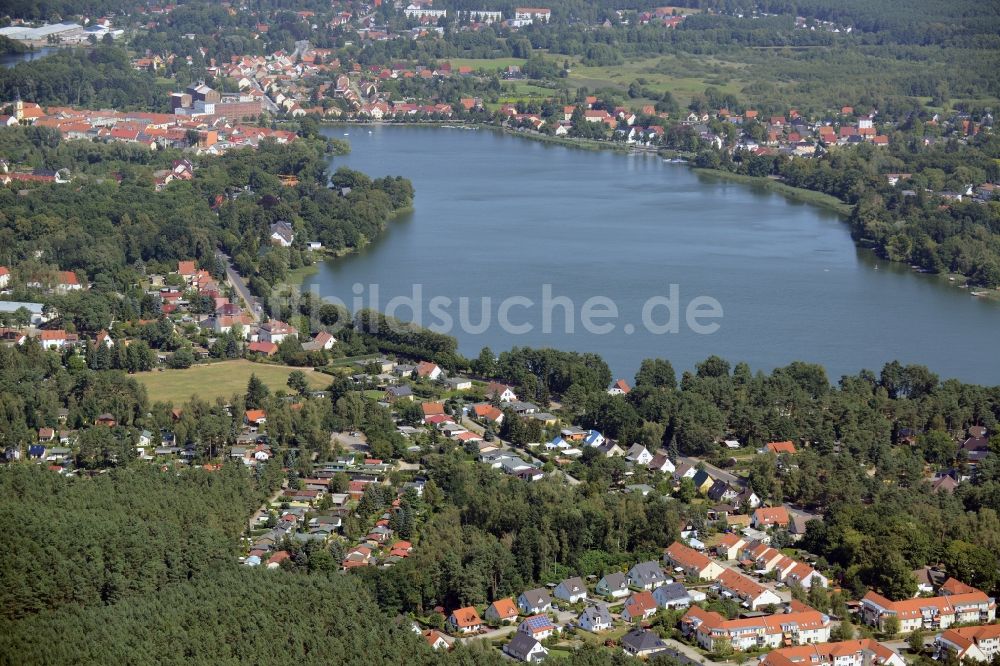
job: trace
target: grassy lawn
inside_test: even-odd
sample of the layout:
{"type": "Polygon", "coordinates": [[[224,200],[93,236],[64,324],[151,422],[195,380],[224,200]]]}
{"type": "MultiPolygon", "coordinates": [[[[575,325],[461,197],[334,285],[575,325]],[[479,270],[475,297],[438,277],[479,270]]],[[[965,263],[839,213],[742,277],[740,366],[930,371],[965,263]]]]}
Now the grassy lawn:
{"type": "Polygon", "coordinates": [[[599,646],[603,646],[605,642],[609,640],[620,641],[621,638],[632,629],[632,625],[622,622],[617,622],[611,630],[602,632],[595,634],[581,629],[577,631],[575,637],[581,641],[599,646]]]}
{"type": "Polygon", "coordinates": [[[451,63],[453,70],[457,72],[458,67],[468,66],[475,70],[496,71],[501,69],[505,69],[510,66],[521,66],[526,62],[524,58],[509,58],[478,59],[466,58],[448,58],[447,61],[451,63]]]}
{"type": "MultiPolygon", "coordinates": [[[[244,393],[250,377],[254,373],[273,391],[286,388],[287,377],[295,368],[286,366],[259,364],[244,360],[234,360],[196,366],[183,370],[164,370],[137,374],[136,378],[146,386],[151,402],[162,401],[180,405],[196,395],[205,400],[212,401],[218,397],[228,398],[237,393],[244,393]]],[[[330,377],[306,368],[299,368],[304,371],[311,387],[315,389],[325,389],[330,383],[330,377]]]]}

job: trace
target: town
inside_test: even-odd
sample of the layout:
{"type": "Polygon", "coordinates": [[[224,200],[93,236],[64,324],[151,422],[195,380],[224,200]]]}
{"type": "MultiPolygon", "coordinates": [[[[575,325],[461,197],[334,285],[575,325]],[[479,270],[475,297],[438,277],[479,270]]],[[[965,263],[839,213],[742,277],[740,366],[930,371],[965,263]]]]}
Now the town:
{"type": "MultiPolygon", "coordinates": [[[[768,271],[796,252],[787,236],[819,236],[812,280],[861,266],[887,281],[916,280],[928,300],[945,291],[984,310],[948,318],[955,328],[986,329],[1000,289],[1000,146],[995,131],[997,22],[990,12],[966,3],[717,3],[579,3],[563,0],[532,6],[428,0],[302,2],[64,3],[58,8],[27,0],[0,11],[0,344],[0,503],[11,540],[0,581],[4,601],[0,659],[11,663],[208,662],[540,663],[803,666],[952,666],[1000,659],[998,534],[1000,391],[925,366],[896,341],[918,329],[925,303],[894,302],[894,330],[859,338],[856,362],[835,369],[819,331],[828,321],[789,296],[790,312],[774,318],[826,361],[729,359],[724,336],[705,338],[699,360],[682,359],[671,338],[631,366],[578,342],[526,346],[516,338],[470,356],[467,340],[308,289],[309,280],[347,283],[337,268],[424,229],[411,214],[439,195],[516,215],[523,191],[466,193],[448,179],[436,196],[392,158],[354,163],[351,150],[373,151],[400,132],[476,138],[612,160],[623,181],[587,203],[625,205],[636,164],[752,187],[767,205],[811,203],[833,212],[823,227],[797,223],[778,240],[748,212],[733,224],[766,240],[746,253],[768,271]],[[827,229],[840,230],[850,255],[834,260],[827,229]]],[[[439,261],[455,283],[481,273],[502,284],[507,273],[609,278],[638,259],[619,262],[563,228],[541,267],[499,261],[495,239],[468,253],[436,236],[434,251],[391,262],[385,274],[439,261]]],[[[695,261],[717,271],[735,251],[685,239],[684,277],[695,261]]],[[[778,346],[761,323],[732,317],[733,330],[759,347],[778,346]]],[[[498,223],[504,242],[544,249],[550,228],[518,235],[498,223]]],[[[767,285],[739,284],[750,306],[757,289],[793,294],[787,274],[767,285]]],[[[519,158],[511,169],[533,179],[545,163],[519,158]]],[[[824,307],[837,289],[819,282],[812,299],[824,307]]],[[[690,191],[664,186],[660,205],[690,191]]],[[[845,297],[865,299],[869,283],[860,281],[845,297]]],[[[645,229],[640,241],[652,247],[662,239],[645,229]]],[[[457,170],[478,168],[456,154],[457,170]]]]}

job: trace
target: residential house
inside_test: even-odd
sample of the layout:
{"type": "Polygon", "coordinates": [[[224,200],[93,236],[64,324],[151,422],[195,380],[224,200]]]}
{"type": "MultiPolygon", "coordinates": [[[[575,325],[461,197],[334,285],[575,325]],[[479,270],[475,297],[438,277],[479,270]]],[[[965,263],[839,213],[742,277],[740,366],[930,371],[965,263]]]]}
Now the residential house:
{"type": "Polygon", "coordinates": [[[451,377],[446,380],[449,389],[459,391],[472,389],[472,380],[464,377],[451,377]]]}
{"type": "Polygon", "coordinates": [[[675,467],[665,452],[659,450],[653,457],[647,466],[650,471],[654,471],[662,473],[666,473],[670,474],[674,472],[675,467]]]}
{"type": "Polygon", "coordinates": [[[372,551],[369,547],[362,545],[358,545],[346,552],[342,565],[343,569],[348,569],[361,566],[369,566],[372,561],[372,551]]]}
{"type": "Polygon", "coordinates": [[[540,614],[525,618],[519,625],[517,631],[528,635],[536,640],[541,641],[552,635],[555,631],[555,626],[546,614],[540,614]]]}
{"type": "Polygon", "coordinates": [[[332,349],[336,342],[336,338],[331,334],[322,330],[321,332],[317,333],[312,340],[307,342],[302,345],[304,351],[323,351],[332,349]]]}
{"type": "Polygon", "coordinates": [[[739,511],[745,508],[752,509],[758,508],[761,504],[761,500],[752,489],[746,488],[734,497],[731,505],[734,510],[739,511]]]}
{"type": "Polygon", "coordinates": [[[473,406],[473,411],[476,418],[488,423],[492,423],[498,425],[502,423],[504,416],[503,412],[489,403],[478,404],[473,406]]]}
{"type": "Polygon", "coordinates": [[[431,629],[421,633],[424,638],[432,649],[437,650],[442,649],[446,650],[450,649],[451,645],[445,635],[433,629],[431,629]]]}
{"type": "Polygon", "coordinates": [[[469,634],[478,632],[482,627],[482,621],[474,607],[468,606],[454,611],[447,619],[446,624],[453,633],[469,634]]]}
{"type": "Polygon", "coordinates": [[[634,444],[628,451],[625,456],[626,460],[637,465],[647,465],[653,460],[653,456],[642,444],[634,444]]]}
{"type": "Polygon", "coordinates": [[[587,588],[581,577],[572,577],[564,580],[555,588],[553,595],[558,599],[573,603],[586,599],[587,595],[587,588]]]}
{"type": "Polygon", "coordinates": [[[679,542],[674,542],[664,551],[664,560],[675,568],[683,571],[689,578],[707,580],[715,580],[723,573],[724,567],[713,561],[705,555],[679,542]]]}
{"type": "Polygon", "coordinates": [[[535,588],[521,593],[517,600],[517,605],[524,615],[534,615],[548,612],[552,606],[552,601],[548,591],[543,588],[535,588]]]}
{"type": "Polygon", "coordinates": [[[295,235],[292,226],[286,221],[279,221],[270,225],[270,242],[275,245],[282,247],[290,247],[293,243],[295,235]]]}
{"type": "Polygon", "coordinates": [[[831,643],[785,647],[770,652],[761,658],[758,666],[906,666],[906,661],[898,654],[886,646],[872,639],[862,639],[831,643]]]}
{"type": "Polygon", "coordinates": [[[260,335],[261,341],[273,343],[279,345],[287,338],[297,336],[297,330],[288,324],[277,320],[272,320],[260,326],[260,335]]]}
{"type": "Polygon", "coordinates": [[[789,524],[790,520],[788,512],[782,505],[778,507],[761,507],[756,509],[752,516],[751,525],[757,529],[765,529],[773,527],[787,528],[789,524]]]}
{"type": "Polygon", "coordinates": [[[719,541],[714,548],[716,555],[721,558],[727,560],[734,560],[738,559],[740,550],[746,543],[742,537],[733,533],[726,533],[721,536],[719,541]]]}
{"type": "Polygon", "coordinates": [[[590,632],[595,633],[611,629],[613,625],[613,619],[611,613],[606,604],[594,604],[587,607],[578,617],[577,624],[583,629],[590,632]]]}
{"type": "Polygon", "coordinates": [[[765,447],[766,452],[777,454],[794,454],[797,452],[794,443],[791,441],[782,441],[778,442],[768,442],[765,447]]]}
{"type": "Polygon", "coordinates": [[[524,633],[516,632],[513,637],[503,648],[503,652],[514,659],[529,663],[539,663],[547,657],[548,651],[539,641],[524,633]]]}
{"type": "Polygon", "coordinates": [[[738,558],[751,563],[755,570],[762,573],[770,573],[785,556],[778,550],[761,541],[751,541],[744,546],[738,558]]]}
{"type": "Polygon", "coordinates": [[[427,423],[430,417],[439,416],[445,416],[444,404],[440,402],[430,402],[421,404],[421,408],[423,413],[425,423],[427,423]]]}
{"type": "Polygon", "coordinates": [[[702,469],[703,470],[696,470],[693,476],[691,477],[697,492],[705,495],[716,481],[706,470],[702,469]]]}
{"type": "Polygon", "coordinates": [[[500,402],[504,403],[516,401],[517,397],[512,388],[506,385],[494,382],[492,382],[487,386],[486,397],[491,400],[495,398],[500,402]]]}
{"type": "Polygon", "coordinates": [[[607,574],[596,585],[595,592],[600,595],[617,599],[623,598],[628,595],[628,579],[625,573],[618,572],[607,574]]]}
{"type": "Polygon", "coordinates": [[[486,621],[495,624],[515,621],[519,614],[516,604],[512,598],[508,597],[496,600],[484,611],[484,617],[486,621]]]}
{"type": "Polygon", "coordinates": [[[623,620],[630,622],[638,622],[647,619],[656,613],[658,609],[656,601],[651,591],[645,590],[633,593],[625,602],[621,615],[623,620]]]}
{"type": "Polygon", "coordinates": [[[631,390],[629,384],[623,379],[617,379],[607,391],[609,395],[627,395],[631,390]]]}
{"type": "Polygon", "coordinates": [[[621,640],[621,646],[624,652],[632,656],[641,657],[647,657],[653,655],[662,650],[666,647],[666,643],[655,633],[649,630],[637,628],[624,635],[621,640]]]}
{"type": "Polygon", "coordinates": [[[59,329],[57,330],[44,330],[39,332],[37,338],[43,349],[55,349],[60,350],[70,345],[72,341],[77,337],[73,334],[69,334],[64,330],[59,329]]]}
{"type": "Polygon", "coordinates": [[[597,450],[601,456],[608,458],[621,456],[625,456],[625,450],[620,447],[613,441],[605,441],[605,443],[596,447],[597,450]]]}
{"type": "Polygon", "coordinates": [[[695,465],[682,461],[677,463],[675,469],[672,474],[675,481],[680,481],[685,478],[693,478],[697,472],[695,465]]]}
{"type": "Polygon", "coordinates": [[[677,582],[673,582],[660,587],[653,591],[653,596],[658,606],[662,608],[684,608],[690,606],[693,600],[688,591],[683,584],[677,582]]]}
{"type": "Polygon", "coordinates": [[[737,495],[737,491],[730,487],[728,483],[720,479],[715,481],[709,489],[707,493],[708,498],[715,502],[724,503],[730,503],[737,495]]]}
{"type": "Polygon", "coordinates": [[[665,575],[660,564],[654,561],[646,561],[635,564],[627,573],[627,577],[630,587],[640,590],[652,590],[672,580],[665,575]]]}
{"type": "Polygon", "coordinates": [[[423,361],[416,366],[415,372],[418,377],[428,379],[433,381],[438,379],[441,375],[443,371],[437,364],[429,362],[423,361]]]}
{"type": "Polygon", "coordinates": [[[1000,625],[971,626],[949,629],[937,635],[935,639],[935,645],[938,659],[949,654],[961,663],[967,660],[982,662],[990,662],[1000,651],[1000,625]]]}
{"type": "Polygon", "coordinates": [[[267,357],[274,356],[279,350],[278,346],[275,343],[258,341],[256,342],[252,342],[247,345],[247,351],[254,354],[260,354],[267,357]]]}
{"type": "Polygon", "coordinates": [[[792,561],[792,566],[788,568],[783,568],[779,580],[786,584],[796,584],[807,589],[815,585],[819,585],[822,587],[829,587],[830,581],[822,574],[808,564],[791,560],[791,558],[785,558],[792,561]]]}
{"type": "Polygon", "coordinates": [[[717,585],[722,596],[735,598],[744,606],[752,610],[756,610],[769,605],[777,605],[782,602],[781,598],[775,593],[749,578],[730,569],[725,569],[717,580],[717,585]]]}
{"type": "Polygon", "coordinates": [[[101,330],[95,337],[94,342],[95,346],[103,346],[107,348],[113,348],[115,343],[114,341],[106,330],[101,330]]]}
{"type": "Polygon", "coordinates": [[[266,564],[266,568],[271,569],[279,568],[282,562],[290,559],[290,554],[286,551],[282,550],[275,553],[269,558],[266,564]]]}
{"type": "Polygon", "coordinates": [[[404,385],[400,386],[392,386],[387,388],[385,394],[386,400],[391,403],[401,400],[408,401],[412,401],[414,396],[412,389],[409,385],[404,385]]]}

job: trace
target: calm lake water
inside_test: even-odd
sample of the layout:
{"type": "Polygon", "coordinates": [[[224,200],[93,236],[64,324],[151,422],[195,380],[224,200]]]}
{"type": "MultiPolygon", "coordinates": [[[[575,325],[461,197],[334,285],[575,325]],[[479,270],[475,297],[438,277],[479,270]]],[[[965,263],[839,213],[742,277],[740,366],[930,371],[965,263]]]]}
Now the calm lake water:
{"type": "MultiPolygon", "coordinates": [[[[488,131],[384,126],[329,128],[327,134],[351,140],[352,154],[333,159],[333,167],[345,165],[373,176],[402,175],[412,180],[416,190],[415,211],[391,223],[385,235],[360,253],[327,262],[304,285],[352,306],[360,289],[367,307],[372,297],[370,285],[377,284],[379,310],[394,296],[412,296],[414,283],[422,287],[421,324],[434,326],[442,320],[430,307],[430,298],[440,295],[454,300],[444,311],[458,323],[460,297],[471,297],[468,320],[477,325],[482,319],[481,296],[491,296],[491,324],[481,333],[452,328],[464,355],[474,355],[485,345],[497,352],[517,345],[599,352],[617,376],[631,378],[643,358],[659,356],[670,359],[679,372],[714,353],[765,371],[797,359],[824,364],[832,381],[863,368],[879,369],[888,360],[925,364],[942,376],[993,385],[1000,382],[1000,307],[902,267],[891,266],[853,245],[846,223],[834,214],[761,189],[697,175],[684,165],[668,164],[654,157],[583,151],[543,144],[488,131]],[[649,298],[670,296],[670,285],[678,285],[680,332],[655,334],[642,325],[642,311],[649,298]],[[615,323],[611,333],[585,332],[580,316],[585,301],[592,296],[608,296],[617,307],[615,323]],[[685,308],[697,296],[714,297],[723,310],[713,334],[693,333],[684,320],[685,308]],[[543,284],[550,284],[553,297],[568,296],[574,306],[574,333],[566,333],[564,307],[551,307],[551,331],[543,332],[543,284]],[[535,304],[508,310],[511,324],[532,324],[532,332],[512,335],[497,324],[499,303],[517,295],[535,304]]],[[[656,324],[668,321],[667,307],[652,309],[656,324]]],[[[394,314],[412,321],[414,312],[404,307],[394,314]]]]}
{"type": "Polygon", "coordinates": [[[24,62],[44,57],[56,51],[58,47],[42,47],[37,49],[18,54],[0,54],[0,67],[12,67],[20,62],[24,62]]]}

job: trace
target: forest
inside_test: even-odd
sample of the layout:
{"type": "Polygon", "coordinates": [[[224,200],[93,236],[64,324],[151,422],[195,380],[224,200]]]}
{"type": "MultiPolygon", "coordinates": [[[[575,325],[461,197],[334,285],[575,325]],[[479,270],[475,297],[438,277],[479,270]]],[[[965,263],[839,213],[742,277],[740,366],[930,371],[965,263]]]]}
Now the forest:
{"type": "Polygon", "coordinates": [[[129,56],[125,49],[117,46],[102,46],[93,49],[71,48],[62,49],[46,57],[19,63],[13,67],[0,67],[0,100],[13,100],[18,93],[22,98],[44,105],[70,105],[94,108],[112,108],[123,111],[132,110],[169,112],[169,87],[158,83],[152,73],[138,71],[132,68],[129,56]]]}
{"type": "MultiPolygon", "coordinates": [[[[155,317],[152,303],[142,290],[126,286],[138,284],[147,266],[173,270],[178,259],[195,258],[203,266],[220,272],[215,256],[217,246],[230,254],[256,294],[266,294],[284,279],[288,271],[312,261],[304,242],[317,239],[333,252],[360,247],[379,235],[393,214],[412,205],[413,189],[408,180],[395,177],[373,179],[345,168],[328,175],[329,146],[324,140],[303,138],[284,145],[267,139],[255,150],[237,150],[218,157],[198,158],[194,180],[174,183],[159,192],[153,191],[152,172],[184,156],[177,150],[150,151],[129,145],[60,140],[58,133],[44,128],[9,128],[0,134],[0,151],[16,165],[69,170],[76,186],[49,184],[33,188],[31,196],[19,196],[14,188],[0,188],[0,260],[26,278],[46,273],[53,268],[78,271],[95,288],[70,295],[49,297],[79,330],[97,332],[115,315],[127,319],[155,317]],[[269,225],[280,220],[290,222],[298,240],[288,249],[268,245],[269,225]],[[283,186],[278,174],[297,176],[298,186],[283,186]],[[124,291],[126,299],[112,297],[124,291]]],[[[15,292],[14,297],[32,301],[37,295],[15,292]]]]}

